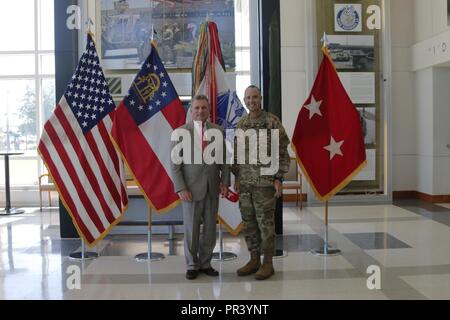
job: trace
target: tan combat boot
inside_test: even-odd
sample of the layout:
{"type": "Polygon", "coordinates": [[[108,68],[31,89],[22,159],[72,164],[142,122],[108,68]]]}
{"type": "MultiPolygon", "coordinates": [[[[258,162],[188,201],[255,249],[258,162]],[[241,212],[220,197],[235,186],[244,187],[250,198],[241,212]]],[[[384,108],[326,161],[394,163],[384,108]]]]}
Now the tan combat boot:
{"type": "Polygon", "coordinates": [[[241,268],[237,270],[237,275],[240,276],[245,276],[253,274],[257,272],[261,265],[260,254],[259,252],[251,252],[251,256],[250,260],[246,265],[241,268]]]}
{"type": "Polygon", "coordinates": [[[270,253],[266,253],[264,254],[263,263],[257,272],[256,271],[255,278],[257,280],[263,280],[267,279],[273,275],[274,274],[273,261],[273,254],[271,251],[270,253]]]}

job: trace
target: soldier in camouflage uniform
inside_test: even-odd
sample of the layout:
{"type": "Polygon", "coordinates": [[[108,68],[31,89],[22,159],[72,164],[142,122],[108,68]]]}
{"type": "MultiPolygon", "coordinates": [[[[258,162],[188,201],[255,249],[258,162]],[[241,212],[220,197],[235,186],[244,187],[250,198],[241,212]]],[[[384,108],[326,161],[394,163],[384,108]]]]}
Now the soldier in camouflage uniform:
{"type": "MultiPolygon", "coordinates": [[[[256,279],[261,280],[267,279],[274,274],[272,261],[275,243],[275,236],[274,215],[277,198],[282,197],[282,187],[283,175],[288,171],[290,160],[287,148],[290,142],[288,137],[280,121],[276,116],[261,109],[262,98],[259,87],[251,86],[246,90],[244,101],[251,113],[238,122],[237,129],[247,130],[255,129],[259,137],[259,130],[267,130],[268,141],[263,143],[267,143],[267,155],[271,155],[271,129],[279,129],[279,157],[278,172],[274,175],[261,175],[261,169],[270,165],[262,165],[258,156],[257,164],[250,164],[249,159],[250,150],[247,142],[245,146],[245,164],[238,164],[238,150],[235,145],[235,157],[232,171],[236,178],[235,188],[240,194],[240,207],[244,228],[246,243],[251,255],[250,261],[243,267],[236,271],[239,276],[254,274],[256,279]],[[260,259],[261,252],[264,254],[263,265],[260,259]]],[[[262,142],[258,138],[258,150],[262,142]]]]}

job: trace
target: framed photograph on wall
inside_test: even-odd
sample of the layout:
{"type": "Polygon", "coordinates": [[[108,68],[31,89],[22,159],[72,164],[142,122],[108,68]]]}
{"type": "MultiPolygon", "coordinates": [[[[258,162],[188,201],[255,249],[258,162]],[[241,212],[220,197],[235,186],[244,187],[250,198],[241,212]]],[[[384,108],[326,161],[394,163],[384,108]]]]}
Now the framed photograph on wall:
{"type": "Polygon", "coordinates": [[[370,35],[329,35],[327,37],[329,42],[328,46],[331,57],[338,71],[374,72],[374,62],[375,58],[374,51],[374,36],[370,35]]]}
{"type": "Polygon", "coordinates": [[[375,149],[376,147],[376,107],[362,107],[358,106],[357,109],[360,115],[361,124],[363,131],[366,148],[371,149],[375,149]]]}
{"type": "Polygon", "coordinates": [[[106,70],[116,70],[139,69],[150,52],[150,42],[152,35],[157,42],[159,52],[166,69],[191,69],[197,46],[200,24],[208,19],[217,23],[226,67],[231,69],[235,68],[235,15],[234,0],[178,0],[174,1],[122,0],[101,0],[101,50],[102,60],[106,70]]]}
{"type": "Polygon", "coordinates": [[[338,3],[334,5],[335,9],[335,32],[362,32],[362,4],[344,4],[338,3]]]}

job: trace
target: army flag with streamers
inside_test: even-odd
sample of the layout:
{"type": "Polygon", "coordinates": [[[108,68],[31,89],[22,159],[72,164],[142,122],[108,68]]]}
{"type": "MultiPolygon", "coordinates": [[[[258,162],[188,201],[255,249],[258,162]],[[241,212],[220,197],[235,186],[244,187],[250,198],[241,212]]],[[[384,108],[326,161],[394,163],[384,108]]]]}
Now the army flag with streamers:
{"type": "MultiPolygon", "coordinates": [[[[248,113],[242,105],[237,95],[236,91],[232,89],[227,80],[217,27],[216,23],[209,21],[202,24],[200,30],[199,43],[197,52],[194,58],[193,77],[193,93],[206,95],[210,101],[211,109],[210,120],[223,128],[226,134],[227,148],[232,148],[234,139],[234,131],[240,119],[248,113]]],[[[219,220],[232,235],[238,235],[243,225],[238,202],[220,198],[219,203],[219,220]]]]}

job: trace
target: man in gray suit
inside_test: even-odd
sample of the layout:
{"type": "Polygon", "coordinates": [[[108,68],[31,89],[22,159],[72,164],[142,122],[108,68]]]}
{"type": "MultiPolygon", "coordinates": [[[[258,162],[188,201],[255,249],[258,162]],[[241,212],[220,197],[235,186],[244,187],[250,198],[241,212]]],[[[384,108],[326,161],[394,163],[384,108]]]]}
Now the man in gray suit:
{"type": "MultiPolygon", "coordinates": [[[[176,162],[172,160],[171,164],[172,178],[175,190],[182,201],[184,225],[184,246],[187,269],[186,278],[190,280],[197,278],[198,274],[202,272],[210,276],[218,276],[218,272],[211,267],[212,254],[216,243],[216,228],[219,198],[219,194],[227,196],[230,181],[229,168],[223,160],[212,164],[206,163],[203,154],[208,144],[207,130],[216,129],[223,133],[220,127],[208,121],[210,110],[208,98],[202,95],[193,97],[191,109],[192,120],[175,131],[189,132],[190,151],[181,150],[181,154],[185,152],[190,153],[190,158],[183,154],[183,161],[176,162]],[[196,151],[201,155],[200,162],[194,160],[196,151]],[[200,235],[200,226],[203,222],[203,233],[200,235]]],[[[173,141],[172,150],[176,147],[177,142],[173,141]]]]}

